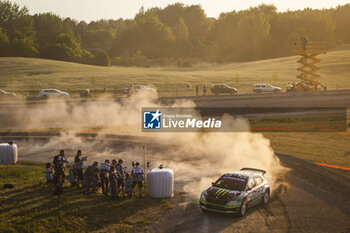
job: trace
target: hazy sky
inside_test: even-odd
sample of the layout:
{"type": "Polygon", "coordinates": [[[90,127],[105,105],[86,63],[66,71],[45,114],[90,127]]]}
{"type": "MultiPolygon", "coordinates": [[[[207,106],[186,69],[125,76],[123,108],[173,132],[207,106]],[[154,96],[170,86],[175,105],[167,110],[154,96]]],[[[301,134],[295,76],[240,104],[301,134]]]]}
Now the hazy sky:
{"type": "Polygon", "coordinates": [[[164,7],[171,3],[181,2],[187,5],[197,4],[201,4],[207,15],[211,17],[218,17],[221,12],[225,12],[245,9],[251,6],[256,6],[262,3],[273,4],[277,7],[279,11],[302,9],[307,7],[315,9],[330,8],[349,3],[349,0],[184,0],[180,1],[164,0],[11,0],[11,2],[15,2],[21,6],[27,6],[29,9],[31,14],[45,12],[52,12],[64,17],[68,17],[80,20],[91,21],[89,20],[104,19],[133,18],[142,6],[146,9],[153,7],[164,7]]]}

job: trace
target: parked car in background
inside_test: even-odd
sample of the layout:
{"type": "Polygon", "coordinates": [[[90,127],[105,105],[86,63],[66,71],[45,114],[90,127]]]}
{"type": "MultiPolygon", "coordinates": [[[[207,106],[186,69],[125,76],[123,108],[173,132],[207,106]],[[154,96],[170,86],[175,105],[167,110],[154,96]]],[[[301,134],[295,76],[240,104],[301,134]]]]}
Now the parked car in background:
{"type": "Polygon", "coordinates": [[[44,89],[39,92],[39,96],[42,98],[52,98],[65,97],[69,97],[69,94],[66,92],[61,91],[57,89],[44,89]]]}
{"type": "Polygon", "coordinates": [[[11,92],[7,92],[3,90],[0,90],[0,98],[11,98],[16,97],[16,94],[11,92]]]}
{"type": "Polygon", "coordinates": [[[253,91],[257,93],[268,92],[281,92],[281,88],[279,87],[273,86],[269,84],[254,84],[253,87],[253,91]]]}
{"type": "Polygon", "coordinates": [[[148,93],[152,93],[156,94],[156,89],[148,87],[144,85],[134,85],[132,84],[129,88],[125,88],[123,89],[123,93],[129,96],[130,96],[137,93],[144,92],[148,93]]]}
{"type": "Polygon", "coordinates": [[[223,84],[216,84],[211,87],[211,92],[215,94],[215,95],[222,94],[233,94],[238,92],[238,90],[236,88],[228,86],[229,85],[223,84]]]}

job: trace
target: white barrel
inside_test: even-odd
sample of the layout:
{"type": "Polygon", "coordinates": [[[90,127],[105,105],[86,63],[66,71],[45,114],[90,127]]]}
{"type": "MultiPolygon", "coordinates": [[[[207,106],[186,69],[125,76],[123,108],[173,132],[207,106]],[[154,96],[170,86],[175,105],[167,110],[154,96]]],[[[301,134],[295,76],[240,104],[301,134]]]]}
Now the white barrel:
{"type": "Polygon", "coordinates": [[[173,196],[174,188],[174,174],[172,170],[170,169],[153,169],[147,173],[147,177],[149,193],[150,197],[155,198],[162,198],[171,197],[173,196]]]}
{"type": "Polygon", "coordinates": [[[18,153],[17,146],[16,144],[8,143],[0,143],[0,164],[14,164],[17,162],[18,158],[18,153]]]}

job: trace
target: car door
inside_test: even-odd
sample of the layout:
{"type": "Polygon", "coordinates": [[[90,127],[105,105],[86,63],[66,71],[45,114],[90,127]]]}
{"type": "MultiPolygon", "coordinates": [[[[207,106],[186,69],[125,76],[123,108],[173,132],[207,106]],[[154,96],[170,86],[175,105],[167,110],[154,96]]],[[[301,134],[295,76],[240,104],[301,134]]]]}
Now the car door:
{"type": "Polygon", "coordinates": [[[60,96],[60,92],[57,90],[53,90],[53,94],[55,97],[59,97],[60,96]]]}
{"type": "Polygon", "coordinates": [[[262,185],[263,181],[263,178],[261,176],[257,175],[258,176],[254,176],[254,179],[256,187],[257,198],[259,198],[259,202],[260,201],[264,193],[263,194],[264,190],[264,186],[262,185]]]}
{"type": "Polygon", "coordinates": [[[229,86],[225,85],[223,85],[224,92],[226,93],[230,93],[230,89],[229,86]]]}
{"type": "Polygon", "coordinates": [[[267,87],[269,92],[275,91],[274,90],[273,86],[269,85],[267,87]]]}
{"type": "Polygon", "coordinates": [[[248,205],[252,204],[255,198],[254,193],[255,182],[253,178],[254,177],[250,177],[247,183],[247,188],[246,188],[248,203],[248,205]]]}
{"type": "Polygon", "coordinates": [[[248,203],[248,206],[250,206],[254,205],[258,203],[260,199],[259,198],[260,196],[259,185],[256,184],[255,181],[254,177],[250,177],[247,184],[248,203]]]}

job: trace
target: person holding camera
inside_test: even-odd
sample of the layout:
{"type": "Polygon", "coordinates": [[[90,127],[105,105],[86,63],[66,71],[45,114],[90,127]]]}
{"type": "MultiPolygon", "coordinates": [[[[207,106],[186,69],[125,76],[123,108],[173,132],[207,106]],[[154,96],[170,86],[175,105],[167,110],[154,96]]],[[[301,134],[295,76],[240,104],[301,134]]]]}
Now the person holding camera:
{"type": "Polygon", "coordinates": [[[63,185],[65,178],[65,164],[68,163],[65,157],[65,153],[64,150],[61,150],[59,154],[54,157],[53,161],[55,172],[54,177],[54,181],[56,185],[56,194],[62,194],[63,192],[63,185]]]}
{"type": "Polygon", "coordinates": [[[84,166],[83,162],[87,160],[87,157],[82,157],[82,153],[81,150],[78,150],[76,155],[74,159],[74,162],[73,169],[76,179],[77,189],[79,189],[81,183],[83,186],[84,176],[83,170],[84,166]]]}

